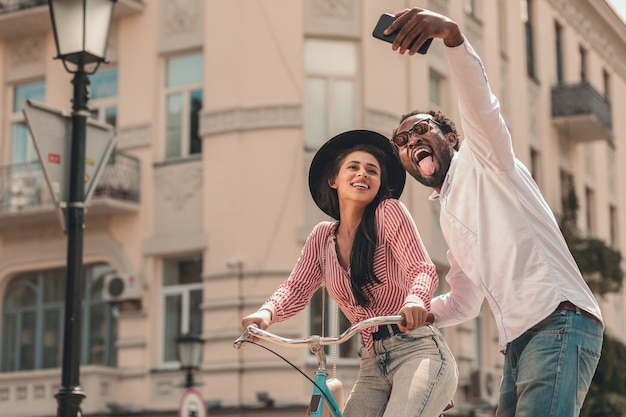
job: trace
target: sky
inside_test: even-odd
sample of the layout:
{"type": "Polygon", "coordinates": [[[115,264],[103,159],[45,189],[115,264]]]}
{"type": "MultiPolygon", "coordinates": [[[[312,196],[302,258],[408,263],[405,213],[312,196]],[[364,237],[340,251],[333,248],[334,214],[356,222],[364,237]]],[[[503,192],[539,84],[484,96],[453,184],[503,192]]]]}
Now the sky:
{"type": "Polygon", "coordinates": [[[614,9],[615,9],[625,22],[626,22],[626,0],[607,0],[608,3],[612,5],[614,9]]]}

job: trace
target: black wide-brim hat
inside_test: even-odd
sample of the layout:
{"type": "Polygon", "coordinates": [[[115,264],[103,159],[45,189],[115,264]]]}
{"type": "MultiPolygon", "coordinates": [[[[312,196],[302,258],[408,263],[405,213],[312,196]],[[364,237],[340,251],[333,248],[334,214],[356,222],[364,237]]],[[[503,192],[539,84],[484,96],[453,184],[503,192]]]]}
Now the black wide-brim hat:
{"type": "Polygon", "coordinates": [[[328,203],[322,201],[321,194],[322,190],[329,187],[325,173],[329,164],[333,162],[338,152],[348,149],[360,144],[367,144],[375,146],[384,152],[387,157],[387,176],[392,198],[399,198],[403,191],[406,179],[406,173],[390,141],[384,136],[376,132],[367,130],[352,130],[341,133],[330,139],[318,150],[311,163],[309,171],[309,185],[311,196],[319,208],[325,213],[338,220],[337,208],[328,207],[328,203]]]}

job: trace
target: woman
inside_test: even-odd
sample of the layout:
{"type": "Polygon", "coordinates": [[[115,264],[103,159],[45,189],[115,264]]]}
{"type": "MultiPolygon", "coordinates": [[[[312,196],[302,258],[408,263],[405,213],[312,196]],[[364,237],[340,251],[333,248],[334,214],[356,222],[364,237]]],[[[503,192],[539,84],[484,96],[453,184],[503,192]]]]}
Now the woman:
{"type": "Polygon", "coordinates": [[[319,223],[311,233],[289,278],[283,282],[258,311],[242,319],[243,328],[254,323],[264,330],[271,324],[286,320],[305,308],[315,292],[324,282],[330,294],[352,324],[374,316],[402,315],[407,319],[403,324],[367,329],[362,332],[361,358],[359,375],[345,406],[344,415],[348,417],[366,417],[439,416],[451,399],[457,387],[457,365],[438,328],[425,324],[432,297],[438,285],[438,278],[434,267],[426,252],[416,227],[405,206],[398,200],[405,183],[405,173],[389,141],[380,134],[363,129],[343,133],[331,139],[320,148],[312,161],[309,176],[310,192],[318,207],[337,221],[319,223]]]}

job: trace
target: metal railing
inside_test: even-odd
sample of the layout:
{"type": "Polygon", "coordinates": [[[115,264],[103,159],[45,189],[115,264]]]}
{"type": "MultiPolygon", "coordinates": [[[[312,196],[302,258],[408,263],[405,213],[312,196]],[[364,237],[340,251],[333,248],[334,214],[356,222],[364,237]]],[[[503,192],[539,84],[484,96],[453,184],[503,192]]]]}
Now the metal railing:
{"type": "MultiPolygon", "coordinates": [[[[45,206],[52,205],[53,201],[47,186],[39,162],[29,162],[9,165],[0,165],[0,213],[13,212],[39,208],[45,206]]],[[[105,167],[94,192],[93,198],[110,198],[130,202],[139,202],[140,192],[140,166],[139,159],[119,151],[112,154],[110,159],[105,167]]]]}
{"type": "Polygon", "coordinates": [[[140,164],[137,158],[119,151],[113,153],[103,171],[93,196],[97,198],[103,197],[107,197],[130,202],[139,202],[140,194],[140,164]]]}
{"type": "Polygon", "coordinates": [[[10,13],[38,6],[47,5],[47,0],[0,0],[0,14],[10,13]]]}

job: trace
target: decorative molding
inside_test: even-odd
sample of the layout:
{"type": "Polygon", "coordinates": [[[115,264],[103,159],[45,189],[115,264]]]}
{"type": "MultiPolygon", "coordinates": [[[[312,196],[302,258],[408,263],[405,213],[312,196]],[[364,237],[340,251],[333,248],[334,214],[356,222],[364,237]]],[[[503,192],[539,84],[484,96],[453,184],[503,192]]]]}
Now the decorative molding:
{"type": "Polygon", "coordinates": [[[255,130],[265,128],[273,128],[298,127],[302,126],[302,106],[299,104],[292,104],[288,105],[273,105],[250,108],[239,108],[219,110],[211,112],[206,112],[201,115],[200,135],[203,136],[236,131],[255,130]]]}
{"type": "Polygon", "coordinates": [[[151,143],[151,128],[150,124],[140,124],[142,125],[137,125],[122,127],[117,130],[117,149],[127,149],[145,146],[149,146],[151,143]]]}
{"type": "Polygon", "coordinates": [[[361,14],[360,9],[360,1],[352,0],[307,0],[305,3],[305,35],[310,36],[335,36],[356,38],[360,37],[360,18],[361,14]]]}
{"type": "Polygon", "coordinates": [[[197,0],[168,0],[160,2],[163,9],[163,14],[164,32],[168,35],[177,35],[185,33],[196,32],[200,26],[200,19],[202,18],[201,3],[197,0]]]}
{"type": "Polygon", "coordinates": [[[142,254],[148,256],[156,256],[176,252],[180,252],[201,251],[206,249],[208,245],[208,238],[205,233],[200,231],[194,234],[186,233],[181,235],[171,236],[157,236],[143,242],[142,254]]]}
{"type": "Polygon", "coordinates": [[[397,127],[400,120],[401,115],[373,109],[365,109],[364,114],[364,125],[365,129],[376,131],[387,137],[390,136],[393,129],[397,127]]]}
{"type": "Polygon", "coordinates": [[[162,198],[172,204],[175,209],[179,211],[183,209],[188,202],[202,192],[202,162],[194,161],[195,163],[171,165],[156,168],[155,177],[158,192],[162,198]]]}
{"type": "Polygon", "coordinates": [[[355,6],[353,0],[311,0],[311,9],[315,17],[319,17],[339,19],[349,19],[354,11],[355,6]]]}
{"type": "Polygon", "coordinates": [[[18,38],[7,43],[7,59],[5,62],[5,81],[13,82],[36,77],[43,77],[45,70],[45,61],[47,57],[45,47],[45,36],[29,36],[31,37],[18,38]]]}
{"type": "Polygon", "coordinates": [[[593,47],[594,51],[598,53],[625,81],[626,79],[626,63],[623,51],[626,45],[625,41],[618,45],[618,39],[609,39],[593,27],[588,14],[580,10],[569,0],[549,0],[555,11],[569,22],[573,30],[577,31],[581,37],[593,47]]]}
{"type": "Polygon", "coordinates": [[[116,341],[115,346],[119,349],[141,348],[145,348],[147,345],[145,338],[141,337],[136,337],[132,338],[120,339],[116,341]]]}
{"type": "Polygon", "coordinates": [[[163,29],[159,31],[158,48],[160,53],[166,53],[177,52],[186,49],[202,47],[203,41],[203,29],[202,25],[203,13],[203,0],[160,0],[160,9],[159,24],[163,29]]]}
{"type": "Polygon", "coordinates": [[[19,38],[9,43],[8,64],[12,67],[19,67],[36,63],[42,62],[42,57],[46,56],[44,47],[45,46],[44,37],[40,36],[19,38]]]}

